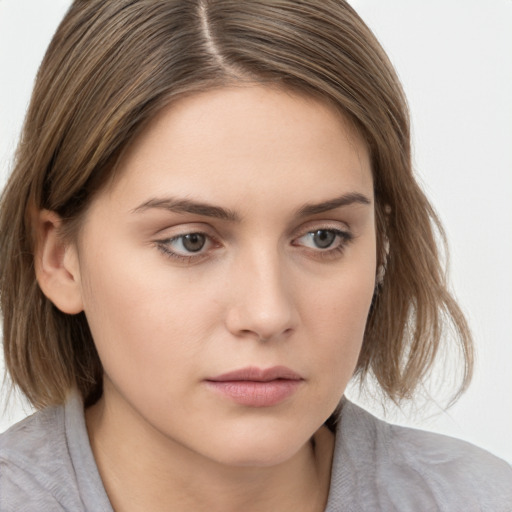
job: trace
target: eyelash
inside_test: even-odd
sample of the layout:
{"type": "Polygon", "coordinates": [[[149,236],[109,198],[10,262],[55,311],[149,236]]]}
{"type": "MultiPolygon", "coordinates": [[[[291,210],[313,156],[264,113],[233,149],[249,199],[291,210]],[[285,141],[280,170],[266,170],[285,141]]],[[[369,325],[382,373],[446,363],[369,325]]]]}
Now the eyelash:
{"type": "Polygon", "coordinates": [[[170,244],[175,241],[182,239],[188,235],[200,235],[205,237],[210,244],[220,246],[220,244],[215,238],[208,234],[200,231],[193,231],[185,233],[169,238],[156,241],[157,248],[166,256],[177,261],[189,264],[190,263],[198,262],[207,256],[207,252],[200,252],[197,254],[192,253],[189,255],[185,255],[169,249],[170,244]]]}
{"type": "MultiPolygon", "coordinates": [[[[188,235],[197,235],[204,236],[209,244],[219,247],[221,245],[215,238],[208,234],[200,231],[191,231],[173,237],[155,241],[157,247],[163,254],[171,259],[187,264],[199,262],[208,256],[208,251],[199,250],[197,254],[184,255],[170,249],[171,243],[181,239],[188,235]]],[[[320,231],[328,232],[333,234],[341,240],[334,248],[316,249],[305,247],[303,248],[310,253],[314,254],[314,257],[324,260],[335,259],[343,253],[348,245],[354,240],[354,235],[350,232],[328,227],[320,227],[315,229],[309,230],[294,239],[294,241],[316,233],[320,231]]],[[[292,243],[295,247],[300,245],[292,243]]]]}
{"type": "Polygon", "coordinates": [[[321,248],[316,249],[304,247],[304,249],[313,254],[315,258],[323,260],[331,260],[335,259],[343,254],[348,246],[354,239],[354,235],[348,231],[344,231],[336,228],[328,227],[318,227],[320,228],[311,229],[307,231],[302,235],[293,240],[297,240],[306,236],[315,234],[321,231],[328,232],[333,234],[340,239],[338,243],[334,248],[319,249],[321,248]]]}

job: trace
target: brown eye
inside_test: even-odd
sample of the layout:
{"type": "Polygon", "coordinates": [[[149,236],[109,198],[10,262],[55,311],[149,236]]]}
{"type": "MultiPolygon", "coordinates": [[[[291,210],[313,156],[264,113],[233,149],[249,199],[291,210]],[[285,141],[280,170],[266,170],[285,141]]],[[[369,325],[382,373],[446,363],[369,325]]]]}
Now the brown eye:
{"type": "Polygon", "coordinates": [[[215,244],[211,237],[205,233],[197,232],[192,232],[176,236],[172,238],[158,241],[157,244],[160,249],[167,255],[177,258],[187,258],[190,260],[206,256],[215,244]]]}
{"type": "Polygon", "coordinates": [[[204,246],[206,242],[206,236],[200,233],[192,233],[190,234],[184,235],[180,237],[182,240],[182,245],[185,250],[191,252],[197,252],[201,250],[204,246]]]}

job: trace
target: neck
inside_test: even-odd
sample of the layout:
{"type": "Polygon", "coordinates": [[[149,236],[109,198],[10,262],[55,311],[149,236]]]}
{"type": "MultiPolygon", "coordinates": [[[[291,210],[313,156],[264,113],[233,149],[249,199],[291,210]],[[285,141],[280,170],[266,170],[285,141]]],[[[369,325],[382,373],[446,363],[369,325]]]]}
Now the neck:
{"type": "Polygon", "coordinates": [[[129,412],[102,397],[100,401],[86,411],[86,420],[93,453],[108,496],[116,512],[158,511],[171,510],[178,512],[189,510],[215,512],[278,510],[300,512],[320,512],[324,510],[328,495],[332,454],[334,442],[332,433],[323,427],[291,458],[277,465],[261,467],[233,467],[207,458],[164,436],[140,418],[127,417],[129,412]]]}

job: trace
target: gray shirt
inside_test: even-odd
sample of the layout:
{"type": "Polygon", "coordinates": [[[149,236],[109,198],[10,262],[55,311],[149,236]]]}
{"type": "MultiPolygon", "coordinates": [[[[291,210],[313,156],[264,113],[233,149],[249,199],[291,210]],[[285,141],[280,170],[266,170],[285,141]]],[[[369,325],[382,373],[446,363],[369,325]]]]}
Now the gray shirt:
{"type": "MultiPolygon", "coordinates": [[[[512,512],[512,466],[488,453],[467,443],[440,435],[391,425],[376,418],[352,403],[345,400],[337,430],[329,496],[326,512],[395,511],[512,512]]],[[[82,401],[73,393],[63,407],[49,408],[35,414],[12,427],[0,436],[0,512],[80,512],[113,512],[105,491],[92,454],[86,429],[82,401]]]]}

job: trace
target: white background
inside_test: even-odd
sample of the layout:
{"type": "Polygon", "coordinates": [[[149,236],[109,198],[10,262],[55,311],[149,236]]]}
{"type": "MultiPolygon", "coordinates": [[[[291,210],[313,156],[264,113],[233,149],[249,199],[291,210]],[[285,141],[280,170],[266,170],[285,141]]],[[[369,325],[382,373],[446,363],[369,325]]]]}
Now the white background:
{"type": "MultiPolygon", "coordinates": [[[[512,326],[512,154],[512,0],[430,0],[352,0],[353,5],[376,34],[395,64],[409,99],[413,122],[414,158],[418,175],[445,225],[450,243],[452,287],[469,319],[475,337],[478,356],[476,375],[471,388],[455,406],[445,412],[433,403],[429,407],[406,416],[398,411],[391,411],[390,417],[402,423],[445,433],[471,441],[512,462],[512,326]]],[[[69,3],[65,0],[0,0],[0,177],[2,184],[9,170],[17,137],[28,101],[35,73],[51,36],[69,3]]],[[[0,432],[25,415],[21,400],[15,400],[0,416],[0,432]]],[[[368,407],[375,409],[375,403],[362,399],[368,407]]]]}

